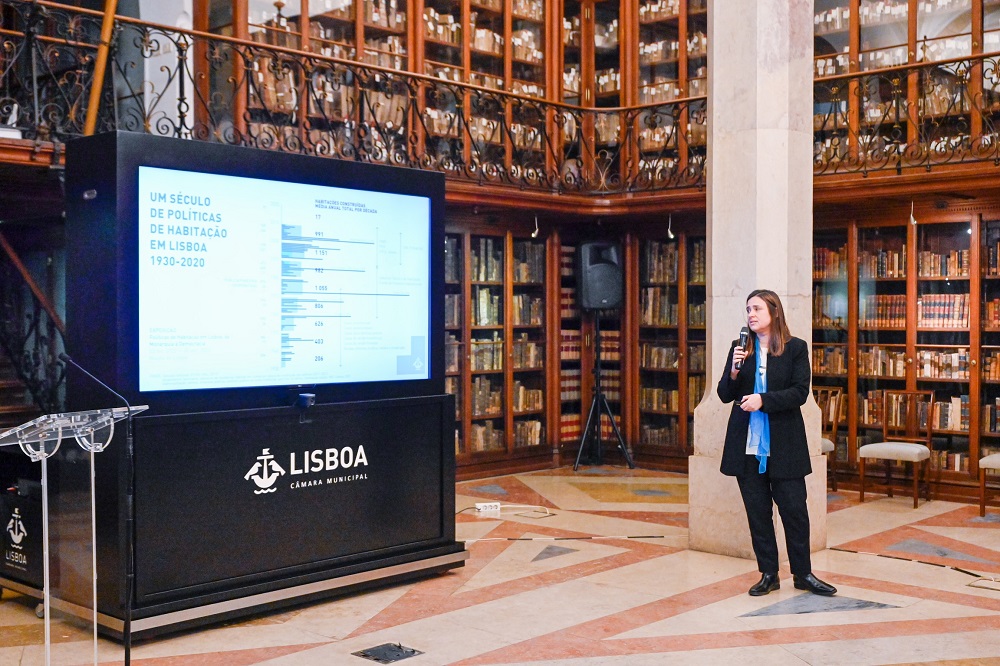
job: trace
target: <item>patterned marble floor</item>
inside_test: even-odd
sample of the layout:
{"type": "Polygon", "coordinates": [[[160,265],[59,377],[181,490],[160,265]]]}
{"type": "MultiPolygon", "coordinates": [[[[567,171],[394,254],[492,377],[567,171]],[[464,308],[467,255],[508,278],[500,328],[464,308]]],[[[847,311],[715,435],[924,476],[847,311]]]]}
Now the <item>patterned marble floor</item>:
{"type": "MultiPolygon", "coordinates": [[[[745,593],[758,576],[754,562],[687,550],[687,478],[676,474],[603,467],[531,473],[457,484],[457,521],[458,538],[466,541],[472,557],[464,568],[425,580],[144,642],[134,648],[133,662],[144,666],[247,665],[358,665],[378,663],[351,654],[384,643],[401,644],[423,653],[397,662],[408,666],[532,664],[639,666],[658,664],[729,664],[782,666],[796,664],[875,664],[1000,665],[1000,512],[979,519],[977,507],[933,500],[913,510],[910,499],[877,497],[861,505],[853,491],[829,494],[828,549],[813,556],[814,571],[840,589],[837,597],[823,598],[793,589],[786,570],[780,591],[754,599],[745,593]],[[470,509],[476,501],[501,502],[500,515],[482,516],[470,509]]],[[[0,602],[0,666],[42,663],[42,627],[29,600],[5,591],[0,602]]],[[[93,662],[85,628],[64,620],[53,624],[54,664],[84,664],[93,662]]],[[[100,663],[121,663],[121,647],[101,641],[100,663]]]]}

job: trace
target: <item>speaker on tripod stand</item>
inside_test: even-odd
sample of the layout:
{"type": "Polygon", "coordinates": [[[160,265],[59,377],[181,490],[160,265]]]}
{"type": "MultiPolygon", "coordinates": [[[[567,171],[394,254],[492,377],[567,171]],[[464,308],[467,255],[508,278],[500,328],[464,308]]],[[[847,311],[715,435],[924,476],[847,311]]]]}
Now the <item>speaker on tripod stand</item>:
{"type": "Polygon", "coordinates": [[[601,310],[616,310],[620,308],[624,299],[624,283],[622,253],[621,247],[617,243],[606,241],[581,243],[577,256],[577,275],[579,302],[582,310],[593,314],[595,323],[593,396],[573,470],[578,470],[584,452],[591,443],[593,447],[591,460],[599,466],[603,461],[603,453],[601,427],[601,414],[606,415],[611,423],[618,447],[630,469],[635,466],[602,388],[601,377],[601,310]]]}

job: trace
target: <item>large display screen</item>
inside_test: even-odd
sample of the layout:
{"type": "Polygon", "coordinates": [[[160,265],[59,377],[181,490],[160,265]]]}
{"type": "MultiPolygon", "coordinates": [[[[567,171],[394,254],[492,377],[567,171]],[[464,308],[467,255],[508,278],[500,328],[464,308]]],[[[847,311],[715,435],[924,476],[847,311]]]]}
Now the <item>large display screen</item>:
{"type": "Polygon", "coordinates": [[[303,385],[424,379],[429,378],[431,200],[426,197],[153,167],[138,167],[138,379],[140,392],[287,385],[303,385]]]}

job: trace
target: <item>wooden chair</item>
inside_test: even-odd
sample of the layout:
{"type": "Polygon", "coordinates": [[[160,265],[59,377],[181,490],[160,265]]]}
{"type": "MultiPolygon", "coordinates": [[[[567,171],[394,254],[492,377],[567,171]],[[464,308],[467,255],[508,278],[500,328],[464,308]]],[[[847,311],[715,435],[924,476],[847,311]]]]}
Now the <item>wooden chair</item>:
{"type": "Polygon", "coordinates": [[[932,448],[931,418],[934,411],[934,391],[916,391],[888,390],[883,393],[882,417],[882,441],[862,446],[858,448],[860,491],[860,501],[864,502],[865,485],[865,464],[867,459],[880,459],[886,461],[886,485],[888,497],[893,497],[892,476],[892,462],[897,460],[911,463],[913,480],[912,485],[914,509],[918,506],[919,477],[921,472],[925,479],[932,448]]]}
{"type": "Polygon", "coordinates": [[[841,387],[822,387],[813,385],[814,398],[821,411],[821,451],[827,456],[828,484],[833,491],[837,491],[836,460],[835,446],[839,425],[841,421],[843,399],[841,387]]]}
{"type": "Polygon", "coordinates": [[[1000,474],[1000,453],[995,453],[979,459],[979,495],[980,517],[984,517],[985,513],[987,497],[986,496],[986,479],[987,471],[992,474],[1000,474]]]}

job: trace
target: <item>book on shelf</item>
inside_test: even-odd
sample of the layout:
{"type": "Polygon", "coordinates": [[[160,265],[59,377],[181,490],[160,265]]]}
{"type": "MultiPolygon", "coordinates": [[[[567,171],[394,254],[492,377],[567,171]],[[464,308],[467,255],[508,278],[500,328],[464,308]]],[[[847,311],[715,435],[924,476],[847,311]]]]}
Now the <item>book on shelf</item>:
{"type": "Polygon", "coordinates": [[[567,286],[560,287],[560,314],[561,318],[568,319],[579,317],[579,310],[577,306],[576,291],[575,287],[567,286]]]}
{"type": "Polygon", "coordinates": [[[445,372],[459,372],[461,368],[460,363],[461,359],[462,345],[453,333],[445,333],[445,372]]]}
{"type": "Polygon", "coordinates": [[[866,348],[858,348],[858,370],[860,374],[867,376],[901,378],[905,378],[906,368],[906,357],[905,350],[901,349],[895,351],[877,346],[866,348]]]}
{"type": "Polygon", "coordinates": [[[669,242],[647,241],[643,258],[641,281],[648,283],[676,283],[678,279],[679,248],[677,242],[669,242]]]}
{"type": "Polygon", "coordinates": [[[559,438],[560,442],[566,442],[579,441],[581,438],[581,418],[579,414],[560,414],[559,438]]]}
{"type": "Polygon", "coordinates": [[[542,445],[544,436],[544,428],[542,422],[538,420],[520,420],[515,423],[514,448],[522,448],[542,445]]]}
{"type": "Polygon", "coordinates": [[[473,289],[473,299],[475,310],[475,315],[473,324],[477,326],[498,326],[501,322],[501,297],[498,291],[491,287],[485,286],[475,286],[473,289]]]}
{"type": "Polygon", "coordinates": [[[513,309],[512,316],[514,325],[541,325],[543,322],[544,304],[543,298],[526,294],[515,294],[513,297],[513,309]]]}
{"type": "Polygon", "coordinates": [[[1000,350],[993,350],[989,351],[983,350],[984,356],[982,365],[983,369],[983,379],[989,381],[1000,381],[1000,350]]]}
{"type": "Polygon", "coordinates": [[[939,350],[917,349],[917,366],[920,370],[919,377],[929,379],[960,379],[965,380],[969,379],[968,349],[963,348],[955,350],[939,350]]]}
{"type": "Polygon", "coordinates": [[[513,408],[515,412],[522,412],[527,411],[540,410],[544,408],[544,392],[540,389],[534,389],[527,387],[520,381],[515,381],[513,389],[513,408]]]}
{"type": "Polygon", "coordinates": [[[906,308],[906,295],[868,295],[859,302],[859,322],[862,327],[869,327],[883,328],[890,327],[897,328],[905,326],[906,308]]]}
{"type": "Polygon", "coordinates": [[[945,400],[939,400],[935,402],[932,418],[932,427],[936,430],[944,430],[962,432],[969,432],[969,396],[964,396],[952,396],[945,400]]]}
{"type": "Polygon", "coordinates": [[[689,262],[689,270],[688,281],[692,283],[704,283],[706,280],[706,247],[705,240],[696,240],[691,245],[691,256],[689,262]]]}
{"type": "Polygon", "coordinates": [[[678,425],[674,422],[666,425],[656,426],[649,424],[644,424],[640,426],[640,443],[647,446],[654,446],[672,448],[677,448],[679,444],[679,430],[678,425]]]}
{"type": "Polygon", "coordinates": [[[578,368],[563,368],[560,372],[560,400],[564,402],[579,401],[581,398],[581,370],[578,368]]]}
{"type": "Polygon", "coordinates": [[[813,275],[814,279],[835,279],[846,278],[847,274],[847,246],[844,245],[840,248],[835,250],[830,248],[822,247],[815,247],[813,261],[813,275]]]}
{"type": "Polygon", "coordinates": [[[460,239],[453,236],[445,236],[445,282],[459,282],[461,274],[459,244],[460,239]]]}
{"type": "Polygon", "coordinates": [[[918,297],[917,304],[917,312],[918,326],[929,328],[966,328],[969,324],[970,298],[968,294],[924,294],[918,297]]]}
{"type": "Polygon", "coordinates": [[[504,369],[504,342],[498,331],[493,331],[492,338],[471,340],[470,361],[471,370],[488,371],[496,371],[504,369]]]}
{"type": "Polygon", "coordinates": [[[970,256],[968,248],[961,250],[953,250],[943,254],[930,251],[918,251],[918,277],[968,277],[970,267],[970,256]]]}
{"type": "Polygon", "coordinates": [[[462,322],[461,309],[461,294],[445,294],[445,326],[454,327],[461,326],[462,322]]]}
{"type": "Polygon", "coordinates": [[[545,258],[545,246],[541,243],[525,241],[514,241],[514,281],[520,283],[540,283],[544,281],[545,258]]]}
{"type": "Polygon", "coordinates": [[[575,259],[576,251],[575,247],[568,245],[561,245],[559,258],[560,264],[560,276],[567,278],[575,276],[575,259]]]}
{"type": "Polygon", "coordinates": [[[472,384],[472,412],[474,416],[503,416],[502,392],[499,385],[494,385],[488,377],[475,377],[472,384]]]}
{"type": "Polygon", "coordinates": [[[679,349],[675,343],[672,344],[668,343],[642,343],[640,346],[640,367],[643,369],[655,369],[659,370],[668,369],[677,369],[679,362],[679,349]]]}
{"type": "Polygon", "coordinates": [[[580,330],[562,329],[560,332],[560,359],[566,361],[580,360],[581,354],[581,341],[582,339],[580,330]]]}
{"type": "Polygon", "coordinates": [[[473,280],[483,282],[499,282],[503,279],[502,240],[491,237],[479,237],[474,245],[471,260],[471,268],[473,280]],[[498,244],[501,249],[497,249],[498,244]]]}
{"type": "Polygon", "coordinates": [[[639,324],[653,326],[676,326],[678,322],[678,304],[671,301],[669,287],[646,287],[641,290],[640,301],[641,320],[639,324]]]}
{"type": "Polygon", "coordinates": [[[540,369],[543,365],[544,360],[543,351],[543,346],[539,343],[529,339],[527,333],[523,333],[514,341],[513,348],[513,366],[515,370],[520,369],[540,369]]]}
{"type": "Polygon", "coordinates": [[[680,408],[680,395],[678,389],[673,389],[653,387],[644,387],[640,389],[640,409],[663,412],[678,412],[680,408]]]}
{"type": "Polygon", "coordinates": [[[483,423],[471,424],[469,431],[469,449],[473,452],[479,452],[504,449],[504,431],[496,427],[492,421],[487,421],[483,423]]]}
{"type": "Polygon", "coordinates": [[[901,248],[892,250],[882,249],[870,250],[864,249],[859,251],[859,276],[863,278],[902,278],[906,276],[906,254],[901,248]]]}
{"type": "Polygon", "coordinates": [[[829,345],[827,346],[814,346],[812,364],[814,374],[826,374],[847,375],[847,352],[846,345],[829,345]]]}

